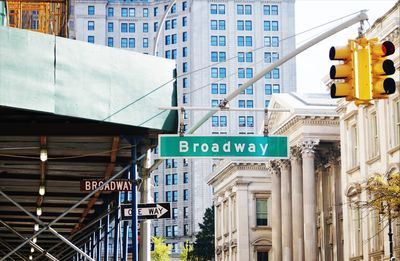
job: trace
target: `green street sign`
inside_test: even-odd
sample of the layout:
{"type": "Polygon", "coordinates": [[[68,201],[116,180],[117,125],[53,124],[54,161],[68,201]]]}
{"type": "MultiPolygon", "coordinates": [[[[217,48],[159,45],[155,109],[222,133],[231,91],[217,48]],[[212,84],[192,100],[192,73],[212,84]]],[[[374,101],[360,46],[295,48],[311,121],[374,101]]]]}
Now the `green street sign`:
{"type": "Polygon", "coordinates": [[[245,158],[288,158],[288,140],[286,136],[207,136],[187,135],[183,136],[175,135],[159,135],[159,158],[245,158]]]}

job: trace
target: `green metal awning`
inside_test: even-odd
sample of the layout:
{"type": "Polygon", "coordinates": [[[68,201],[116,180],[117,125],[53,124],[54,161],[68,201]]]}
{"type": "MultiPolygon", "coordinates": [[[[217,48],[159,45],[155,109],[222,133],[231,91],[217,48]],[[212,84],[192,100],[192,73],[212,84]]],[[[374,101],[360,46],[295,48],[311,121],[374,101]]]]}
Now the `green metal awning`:
{"type": "Polygon", "coordinates": [[[161,111],[159,107],[176,106],[176,91],[174,87],[173,71],[175,67],[174,61],[134,52],[57,37],[50,35],[12,28],[0,26],[0,106],[49,113],[64,116],[107,122],[171,132],[176,132],[177,126],[177,112],[161,111]]]}

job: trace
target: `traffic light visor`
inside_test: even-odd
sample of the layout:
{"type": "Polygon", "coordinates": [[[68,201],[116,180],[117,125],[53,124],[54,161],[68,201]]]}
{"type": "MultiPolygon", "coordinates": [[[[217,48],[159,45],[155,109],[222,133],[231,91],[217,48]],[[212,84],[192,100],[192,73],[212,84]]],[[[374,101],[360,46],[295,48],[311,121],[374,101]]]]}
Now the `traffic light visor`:
{"type": "Polygon", "coordinates": [[[329,56],[330,60],[347,60],[351,58],[351,51],[349,47],[347,46],[344,46],[340,47],[331,47],[329,52],[329,56]]]}
{"type": "Polygon", "coordinates": [[[381,79],[375,82],[373,86],[373,89],[374,93],[381,94],[391,94],[395,93],[396,87],[395,80],[391,78],[384,78],[386,79],[381,79]]]}
{"type": "Polygon", "coordinates": [[[337,98],[348,97],[353,95],[353,91],[352,86],[350,83],[344,82],[346,83],[333,83],[330,90],[331,98],[337,98]]]}
{"type": "Polygon", "coordinates": [[[353,76],[352,75],[352,67],[348,64],[343,64],[339,65],[332,65],[330,69],[330,78],[333,79],[342,79],[353,76]]]}
{"type": "Polygon", "coordinates": [[[381,44],[375,44],[372,49],[373,56],[374,55],[384,57],[394,54],[395,50],[395,47],[393,43],[389,41],[386,41],[381,44]]]}

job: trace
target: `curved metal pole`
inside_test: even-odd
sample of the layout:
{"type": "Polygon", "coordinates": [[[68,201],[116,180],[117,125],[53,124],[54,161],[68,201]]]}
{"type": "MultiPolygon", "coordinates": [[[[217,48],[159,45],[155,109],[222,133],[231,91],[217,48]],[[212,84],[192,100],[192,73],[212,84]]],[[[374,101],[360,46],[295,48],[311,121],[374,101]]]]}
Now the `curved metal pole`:
{"type": "Polygon", "coordinates": [[[157,56],[157,47],[161,31],[164,26],[166,19],[172,8],[172,7],[176,2],[176,0],[173,0],[170,5],[169,5],[162,18],[160,22],[159,21],[159,25],[156,36],[154,43],[153,52],[154,57],[155,56],[157,56]]]}

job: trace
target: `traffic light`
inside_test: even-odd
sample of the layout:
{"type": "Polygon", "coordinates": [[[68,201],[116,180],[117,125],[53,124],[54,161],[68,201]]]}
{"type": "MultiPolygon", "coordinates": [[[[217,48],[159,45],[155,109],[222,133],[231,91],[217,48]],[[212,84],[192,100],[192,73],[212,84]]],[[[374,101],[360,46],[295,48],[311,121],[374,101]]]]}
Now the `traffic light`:
{"type": "Polygon", "coordinates": [[[354,81],[355,77],[354,72],[354,51],[355,42],[349,39],[348,45],[340,47],[331,47],[329,52],[329,56],[330,60],[340,60],[344,63],[337,65],[332,65],[330,69],[330,78],[334,80],[339,80],[339,82],[336,82],[331,85],[331,98],[340,98],[345,97],[347,101],[352,101],[355,97],[355,89],[354,85],[356,82],[354,81]]]}
{"type": "Polygon", "coordinates": [[[395,73],[395,69],[394,62],[391,60],[384,57],[394,54],[395,50],[395,47],[393,43],[389,41],[386,41],[382,43],[378,43],[378,38],[370,39],[371,68],[372,66],[372,95],[373,99],[383,99],[388,97],[388,95],[395,93],[396,87],[395,80],[387,76],[395,73]]]}

